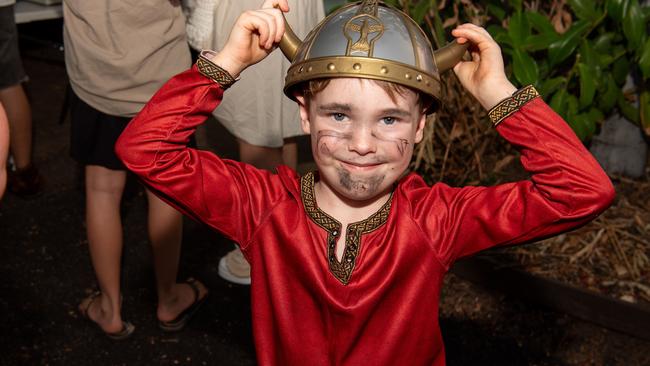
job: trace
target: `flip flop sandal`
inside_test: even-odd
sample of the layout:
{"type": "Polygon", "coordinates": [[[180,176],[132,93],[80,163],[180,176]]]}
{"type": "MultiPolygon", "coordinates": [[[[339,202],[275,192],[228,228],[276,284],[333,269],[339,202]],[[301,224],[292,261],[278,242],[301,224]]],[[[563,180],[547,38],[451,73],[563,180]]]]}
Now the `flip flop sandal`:
{"type": "Polygon", "coordinates": [[[96,291],[90,295],[88,304],[82,309],[79,310],[83,318],[91,322],[103,333],[109,338],[117,341],[126,339],[130,337],[133,333],[136,327],[131,323],[127,321],[122,321],[123,329],[117,332],[106,332],[94,321],[88,316],[88,311],[90,307],[97,298],[101,295],[101,291],[96,291]]]}
{"type": "Polygon", "coordinates": [[[117,332],[112,333],[104,332],[108,338],[109,338],[116,341],[123,340],[129,338],[133,333],[135,329],[135,327],[132,323],[127,321],[122,321],[123,326],[122,330],[117,332]]]}
{"type": "Polygon", "coordinates": [[[199,282],[193,278],[189,278],[183,282],[191,287],[195,295],[194,302],[189,307],[182,312],[174,319],[170,321],[158,321],[159,328],[166,332],[176,332],[182,330],[188,323],[204,303],[208,296],[209,292],[206,291],[205,295],[200,299],[200,289],[197,284],[199,282]]]}

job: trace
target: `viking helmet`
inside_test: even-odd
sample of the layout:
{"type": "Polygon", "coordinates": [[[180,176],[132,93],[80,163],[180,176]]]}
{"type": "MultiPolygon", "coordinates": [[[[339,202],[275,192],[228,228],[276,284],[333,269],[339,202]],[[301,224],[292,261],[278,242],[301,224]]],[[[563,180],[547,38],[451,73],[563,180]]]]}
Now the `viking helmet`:
{"type": "Polygon", "coordinates": [[[322,78],[349,77],[388,81],[412,88],[433,98],[433,102],[428,112],[433,112],[438,108],[441,98],[441,86],[440,73],[450,69],[460,61],[467,48],[467,44],[460,45],[454,42],[434,52],[428,38],[420,27],[408,15],[377,0],[364,0],[340,8],[328,16],[301,41],[285,21],[286,31],[280,43],[281,50],[292,63],[286,75],[284,93],[293,99],[293,88],[302,82],[322,78]]]}

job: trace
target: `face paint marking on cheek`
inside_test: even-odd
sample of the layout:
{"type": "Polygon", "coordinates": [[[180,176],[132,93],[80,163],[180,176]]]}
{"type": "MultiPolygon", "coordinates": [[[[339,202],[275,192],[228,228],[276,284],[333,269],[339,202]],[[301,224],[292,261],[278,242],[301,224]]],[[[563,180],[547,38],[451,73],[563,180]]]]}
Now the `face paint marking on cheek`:
{"type": "Polygon", "coordinates": [[[329,155],[332,155],[332,149],[330,146],[344,141],[350,139],[350,134],[340,132],[331,130],[320,130],[317,134],[317,145],[321,153],[329,155]]]}
{"type": "Polygon", "coordinates": [[[397,150],[401,156],[404,156],[408,147],[410,144],[409,140],[402,138],[383,136],[379,133],[373,132],[372,135],[377,139],[384,142],[390,143],[394,143],[397,149],[397,150]]]}
{"type": "Polygon", "coordinates": [[[331,151],[330,149],[325,142],[319,142],[318,146],[321,153],[322,154],[327,155],[331,155],[331,151]]]}
{"type": "Polygon", "coordinates": [[[399,151],[401,156],[405,156],[404,155],[409,145],[409,141],[405,139],[396,139],[394,142],[396,143],[398,150],[399,151]]]}

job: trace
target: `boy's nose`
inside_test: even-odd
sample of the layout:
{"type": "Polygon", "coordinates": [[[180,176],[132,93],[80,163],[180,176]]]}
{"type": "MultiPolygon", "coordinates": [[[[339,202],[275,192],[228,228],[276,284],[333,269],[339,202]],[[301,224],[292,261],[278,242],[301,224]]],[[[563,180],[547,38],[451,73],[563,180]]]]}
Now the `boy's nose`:
{"type": "Polygon", "coordinates": [[[348,151],[353,151],[360,155],[364,155],[376,152],[376,139],[373,134],[371,129],[366,126],[358,126],[352,134],[349,143],[348,151]]]}

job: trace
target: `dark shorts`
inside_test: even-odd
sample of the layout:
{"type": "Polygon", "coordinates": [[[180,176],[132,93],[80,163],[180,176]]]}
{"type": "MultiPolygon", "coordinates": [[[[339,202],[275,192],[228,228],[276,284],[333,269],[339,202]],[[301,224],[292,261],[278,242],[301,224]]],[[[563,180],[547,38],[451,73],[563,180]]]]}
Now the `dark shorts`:
{"type": "Polygon", "coordinates": [[[0,89],[4,89],[21,83],[27,80],[20,57],[18,45],[18,37],[14,17],[14,5],[0,7],[0,89]]]}
{"type": "Polygon", "coordinates": [[[84,165],[96,165],[115,170],[125,170],[126,168],[118,158],[114,152],[114,148],[116,141],[131,119],[128,117],[122,117],[109,115],[95,109],[79,98],[70,88],[69,103],[70,101],[71,137],[70,151],[73,159],[84,165]]]}
{"type": "MultiPolygon", "coordinates": [[[[114,170],[126,170],[126,168],[116,155],[114,151],[115,143],[132,118],[109,115],[97,110],[83,101],[69,88],[70,117],[71,121],[71,132],[70,153],[72,158],[83,165],[95,165],[114,170]]],[[[188,147],[196,147],[195,135],[191,135],[188,147]]]]}

